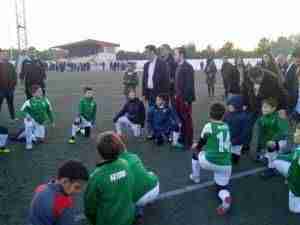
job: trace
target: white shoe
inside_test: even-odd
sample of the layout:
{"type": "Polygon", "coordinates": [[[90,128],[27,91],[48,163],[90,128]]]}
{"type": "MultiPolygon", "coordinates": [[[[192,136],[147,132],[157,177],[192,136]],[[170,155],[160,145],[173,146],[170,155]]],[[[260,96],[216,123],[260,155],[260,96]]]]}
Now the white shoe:
{"type": "Polygon", "coordinates": [[[32,150],[33,149],[33,145],[31,144],[32,145],[28,145],[30,144],[26,145],[26,150],[32,150]]]}
{"type": "Polygon", "coordinates": [[[190,174],[190,180],[197,184],[200,183],[200,178],[198,177],[196,177],[192,174],[190,174]]]}

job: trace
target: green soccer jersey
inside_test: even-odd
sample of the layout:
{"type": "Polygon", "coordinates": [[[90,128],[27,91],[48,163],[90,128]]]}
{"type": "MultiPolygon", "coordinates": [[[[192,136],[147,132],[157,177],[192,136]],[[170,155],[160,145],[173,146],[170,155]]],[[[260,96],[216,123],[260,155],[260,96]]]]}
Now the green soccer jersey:
{"type": "Polygon", "coordinates": [[[287,177],[289,189],[295,196],[300,197],[300,149],[299,147],[292,153],[293,155],[290,167],[288,173],[288,177],[287,177]]]}
{"type": "Polygon", "coordinates": [[[125,151],[127,152],[123,152],[120,156],[120,158],[125,160],[128,162],[129,166],[134,178],[133,193],[133,201],[136,202],[142,198],[145,194],[153,189],[157,186],[158,182],[158,178],[154,173],[147,171],[139,157],[135,154],[125,151]]]}
{"type": "Polygon", "coordinates": [[[97,109],[97,105],[94,99],[92,98],[88,98],[84,97],[80,99],[79,108],[79,114],[88,121],[91,122],[95,122],[97,109]]]}
{"type": "Polygon", "coordinates": [[[92,225],[132,225],[134,218],[134,204],[132,199],[133,177],[130,171],[128,163],[122,159],[117,159],[117,160],[105,162],[97,166],[90,176],[84,198],[84,202],[85,214],[92,225]]]}
{"type": "Polygon", "coordinates": [[[49,121],[52,123],[53,123],[53,116],[52,109],[51,105],[49,101],[46,97],[32,97],[32,98],[26,101],[23,105],[21,109],[21,113],[26,116],[28,115],[32,118],[38,123],[42,125],[49,121]]]}
{"type": "Polygon", "coordinates": [[[287,139],[289,127],[288,126],[288,121],[279,117],[278,111],[270,114],[260,117],[258,121],[258,139],[258,145],[259,149],[263,149],[266,148],[267,142],[272,141],[276,141],[285,140],[287,139]]]}
{"type": "Polygon", "coordinates": [[[222,122],[208,122],[204,127],[201,134],[201,138],[208,137],[206,145],[204,147],[205,152],[205,156],[208,161],[217,165],[225,166],[230,165],[231,165],[231,150],[230,133],[228,125],[222,122]]]}

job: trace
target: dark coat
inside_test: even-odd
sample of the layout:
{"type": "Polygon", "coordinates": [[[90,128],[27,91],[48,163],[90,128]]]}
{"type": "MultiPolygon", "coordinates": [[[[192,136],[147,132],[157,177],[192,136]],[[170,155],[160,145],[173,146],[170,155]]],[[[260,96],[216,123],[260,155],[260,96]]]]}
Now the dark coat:
{"type": "Polygon", "coordinates": [[[23,61],[22,68],[20,75],[20,79],[23,80],[25,80],[25,85],[31,85],[35,84],[39,85],[43,87],[44,85],[44,81],[46,78],[46,73],[43,64],[40,60],[34,60],[26,59],[23,61]]]}
{"type": "MultiPolygon", "coordinates": [[[[167,64],[161,59],[157,58],[154,71],[153,80],[154,87],[152,91],[155,96],[159,95],[160,94],[164,94],[168,96],[170,92],[170,78],[168,73],[167,64]]],[[[150,62],[147,62],[144,66],[143,76],[142,83],[142,95],[148,99],[149,99],[149,89],[147,88],[148,78],[148,70],[150,62]]]]}
{"type": "Polygon", "coordinates": [[[254,85],[253,83],[249,78],[247,74],[242,85],[242,95],[244,100],[245,106],[247,106],[248,111],[252,112],[256,115],[260,115],[261,113],[262,101],[269,98],[275,98],[278,102],[278,110],[283,109],[287,110],[288,104],[287,95],[286,91],[283,86],[279,83],[278,79],[272,74],[267,71],[264,71],[264,75],[258,95],[256,97],[254,90],[254,85]]]}
{"type": "Polygon", "coordinates": [[[234,66],[233,65],[232,70],[229,76],[228,88],[228,92],[234,94],[240,94],[241,89],[240,86],[240,73],[237,67],[238,66],[234,66]]]}
{"type": "Polygon", "coordinates": [[[15,69],[13,65],[7,61],[3,61],[5,62],[0,62],[0,90],[4,90],[9,91],[14,90],[17,83],[17,75],[15,69]]]}
{"type": "Polygon", "coordinates": [[[170,94],[172,95],[176,94],[174,93],[175,91],[175,76],[177,65],[177,64],[174,59],[174,57],[170,54],[166,57],[162,59],[166,62],[167,66],[167,68],[170,80],[170,94]]]}
{"type": "Polygon", "coordinates": [[[137,98],[130,100],[126,103],[118,114],[113,118],[114,123],[121,117],[126,115],[129,121],[133,122],[131,123],[142,125],[140,126],[144,127],[145,119],[145,108],[143,102],[141,101],[137,98]]]}
{"type": "Polygon", "coordinates": [[[296,64],[292,64],[287,71],[285,77],[284,87],[286,88],[288,94],[289,108],[291,110],[293,110],[297,104],[299,92],[299,83],[297,75],[297,66],[296,64]]]}

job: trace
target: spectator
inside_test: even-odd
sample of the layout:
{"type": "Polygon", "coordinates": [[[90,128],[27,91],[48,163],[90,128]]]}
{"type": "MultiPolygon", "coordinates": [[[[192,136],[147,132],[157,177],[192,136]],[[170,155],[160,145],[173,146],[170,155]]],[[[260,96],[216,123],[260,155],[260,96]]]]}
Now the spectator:
{"type": "Polygon", "coordinates": [[[205,71],[207,78],[206,80],[208,88],[208,93],[209,97],[214,97],[215,91],[215,86],[217,69],[214,61],[213,57],[211,57],[207,59],[207,61],[205,71]]]}

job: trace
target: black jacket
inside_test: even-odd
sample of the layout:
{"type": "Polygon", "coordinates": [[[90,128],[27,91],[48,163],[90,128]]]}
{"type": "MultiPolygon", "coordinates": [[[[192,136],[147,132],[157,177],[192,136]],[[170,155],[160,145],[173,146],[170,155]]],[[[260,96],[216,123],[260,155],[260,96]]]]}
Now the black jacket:
{"type": "MultiPolygon", "coordinates": [[[[164,94],[168,96],[170,92],[170,79],[166,62],[159,58],[157,58],[154,71],[153,80],[154,87],[153,90],[153,94],[156,96],[160,94],[164,94]]],[[[143,76],[142,83],[142,95],[148,99],[149,97],[149,89],[147,88],[148,78],[148,70],[150,62],[147,62],[144,66],[143,76]]]]}
{"type": "Polygon", "coordinates": [[[34,60],[26,59],[23,61],[22,68],[20,75],[20,79],[23,80],[25,80],[25,84],[28,85],[37,84],[42,86],[44,85],[44,81],[46,78],[46,73],[43,64],[40,60],[34,60]]]}
{"type": "Polygon", "coordinates": [[[176,96],[179,96],[183,98],[185,102],[191,103],[196,100],[195,93],[194,74],[194,70],[192,66],[188,63],[186,61],[182,64],[177,66],[175,82],[175,92],[176,96]]]}
{"type": "Polygon", "coordinates": [[[113,118],[114,123],[121,117],[126,115],[129,120],[130,121],[135,124],[139,124],[143,127],[144,127],[145,119],[145,108],[143,102],[137,98],[130,100],[126,103],[118,114],[113,118]]]}
{"type": "Polygon", "coordinates": [[[298,94],[299,84],[299,82],[297,76],[297,66],[296,64],[292,64],[287,71],[285,75],[285,79],[284,86],[286,89],[288,94],[289,108],[291,110],[293,110],[297,104],[299,92],[298,94]]]}

